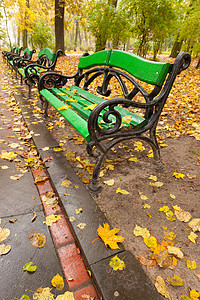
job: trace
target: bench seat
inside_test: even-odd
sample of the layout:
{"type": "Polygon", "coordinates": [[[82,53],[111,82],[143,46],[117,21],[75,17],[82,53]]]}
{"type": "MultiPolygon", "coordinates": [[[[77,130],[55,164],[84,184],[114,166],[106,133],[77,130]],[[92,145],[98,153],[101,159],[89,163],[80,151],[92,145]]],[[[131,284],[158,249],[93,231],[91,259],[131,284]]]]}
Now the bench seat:
{"type": "MultiPolygon", "coordinates": [[[[85,139],[87,141],[91,140],[88,130],[88,121],[91,111],[90,106],[94,106],[98,104],[102,103],[103,99],[80,88],[73,85],[68,88],[59,88],[61,89],[53,88],[50,91],[46,89],[40,91],[40,94],[67,120],[85,139]],[[70,105],[64,110],[62,110],[62,107],[66,104],[70,105]]],[[[122,117],[122,127],[127,127],[132,126],[138,128],[142,127],[147,123],[146,119],[138,115],[120,107],[117,107],[117,109],[120,113],[122,117]]],[[[111,126],[111,122],[108,126],[103,120],[103,115],[105,112],[103,110],[99,118],[99,123],[103,128],[107,129],[111,126]]],[[[114,118],[115,117],[111,116],[111,121],[115,122],[114,118]]]]}

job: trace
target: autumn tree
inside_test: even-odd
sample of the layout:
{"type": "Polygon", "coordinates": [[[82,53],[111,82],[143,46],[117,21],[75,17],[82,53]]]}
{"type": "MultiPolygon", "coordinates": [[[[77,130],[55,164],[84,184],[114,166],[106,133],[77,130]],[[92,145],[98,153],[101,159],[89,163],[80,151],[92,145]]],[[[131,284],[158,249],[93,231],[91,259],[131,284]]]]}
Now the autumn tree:
{"type": "Polygon", "coordinates": [[[172,1],[168,0],[163,1],[157,0],[122,0],[121,4],[128,13],[132,21],[133,27],[133,35],[137,40],[137,54],[141,56],[145,57],[149,49],[149,43],[151,40],[154,44],[154,59],[160,47],[160,46],[166,37],[169,35],[170,29],[172,26],[174,15],[172,1]]]}
{"type": "Polygon", "coordinates": [[[130,27],[131,29],[130,23],[127,17],[126,12],[121,9],[121,6],[117,7],[117,1],[105,0],[100,0],[98,1],[87,1],[84,11],[85,11],[85,27],[91,34],[95,39],[95,51],[100,51],[105,49],[107,41],[111,41],[113,48],[118,48],[120,42],[125,42],[130,35],[130,27]]]}

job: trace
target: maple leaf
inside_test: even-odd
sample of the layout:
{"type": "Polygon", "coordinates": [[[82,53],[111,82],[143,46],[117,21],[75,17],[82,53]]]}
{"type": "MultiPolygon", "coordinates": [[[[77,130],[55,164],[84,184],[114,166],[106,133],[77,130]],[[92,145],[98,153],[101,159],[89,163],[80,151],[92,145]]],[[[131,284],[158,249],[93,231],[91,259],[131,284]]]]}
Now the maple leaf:
{"type": "Polygon", "coordinates": [[[121,236],[117,236],[116,233],[117,233],[121,230],[116,228],[115,228],[111,230],[110,231],[110,227],[108,223],[104,223],[103,226],[104,226],[103,228],[100,224],[98,229],[98,231],[97,229],[98,234],[101,238],[105,244],[105,246],[108,245],[112,249],[120,249],[117,243],[122,243],[124,240],[125,239],[121,236]]]}
{"type": "Polygon", "coordinates": [[[119,259],[117,255],[115,256],[111,259],[110,263],[109,263],[111,268],[116,271],[117,270],[123,270],[125,268],[125,264],[123,260],[120,260],[120,257],[119,259]]]}
{"type": "Polygon", "coordinates": [[[64,282],[63,277],[58,274],[60,273],[57,273],[57,275],[53,277],[53,279],[51,281],[52,286],[59,290],[62,290],[64,287],[64,282]]]}
{"type": "Polygon", "coordinates": [[[198,300],[200,295],[199,292],[198,293],[195,289],[191,289],[193,290],[190,290],[190,296],[192,300],[198,300]]]}
{"type": "Polygon", "coordinates": [[[0,154],[0,158],[10,161],[14,160],[17,156],[17,154],[13,152],[3,152],[0,154]]]}

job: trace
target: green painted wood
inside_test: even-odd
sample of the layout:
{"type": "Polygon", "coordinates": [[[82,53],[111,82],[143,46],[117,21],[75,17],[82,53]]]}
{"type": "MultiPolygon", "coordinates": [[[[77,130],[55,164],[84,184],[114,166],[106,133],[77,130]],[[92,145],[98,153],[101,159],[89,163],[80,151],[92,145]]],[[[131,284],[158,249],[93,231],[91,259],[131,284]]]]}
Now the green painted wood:
{"type": "Polygon", "coordinates": [[[46,55],[49,59],[49,60],[53,62],[55,59],[56,54],[51,51],[51,49],[47,48],[43,48],[45,49],[40,50],[38,56],[39,58],[43,56],[44,55],[46,55]]]}
{"type": "Polygon", "coordinates": [[[126,71],[138,79],[145,82],[155,85],[161,86],[163,83],[168,72],[169,68],[171,64],[169,63],[163,63],[150,61],[142,58],[132,53],[127,52],[118,50],[104,50],[84,57],[80,57],[78,67],[82,69],[87,69],[95,66],[102,65],[110,66],[115,67],[122,69],[126,71]]]}
{"type": "MultiPolygon", "coordinates": [[[[122,117],[131,116],[132,119],[130,123],[133,127],[140,128],[146,124],[147,122],[147,120],[141,116],[138,115],[118,106],[114,108],[120,113],[122,117]]],[[[92,102],[97,104],[102,103],[103,99],[82,89],[76,86],[73,85],[69,88],[72,90],[77,90],[77,95],[80,95],[85,98],[90,100],[92,102]]]]}
{"type": "Polygon", "coordinates": [[[85,141],[90,141],[90,136],[88,130],[87,121],[85,120],[81,117],[75,112],[70,108],[66,109],[68,110],[63,110],[59,111],[59,108],[63,106],[65,104],[55,96],[49,91],[45,89],[44,89],[40,91],[40,94],[57,110],[75,129],[87,140],[85,141]]]}
{"type": "Polygon", "coordinates": [[[125,52],[117,50],[112,50],[109,61],[109,65],[112,66],[120,68],[128,72],[132,75],[138,79],[151,84],[161,86],[163,83],[168,72],[169,68],[171,64],[169,63],[163,63],[151,61],[144,59],[133,54],[134,53],[125,52]]]}
{"type": "MultiPolygon", "coordinates": [[[[93,104],[94,104],[94,102],[87,100],[77,95],[76,95],[71,91],[69,89],[61,88],[60,89],[52,88],[51,91],[54,94],[63,101],[64,101],[68,104],[78,113],[84,118],[87,120],[88,120],[91,110],[87,109],[83,109],[85,108],[93,104]],[[73,100],[79,101],[77,102],[73,102],[73,100]]],[[[111,126],[103,122],[103,114],[105,113],[105,109],[100,116],[98,120],[100,125],[105,129],[107,129],[111,126]]],[[[115,122],[115,118],[112,116],[110,116],[110,119],[114,122],[115,122]]]]}
{"type": "Polygon", "coordinates": [[[112,50],[102,50],[104,51],[97,52],[88,56],[82,57],[79,58],[79,61],[78,68],[82,69],[86,69],[99,65],[107,65],[109,56],[111,51],[112,50]]]}
{"type": "Polygon", "coordinates": [[[29,56],[31,56],[31,50],[28,48],[27,47],[24,51],[24,55],[26,53],[28,53],[29,56]]]}

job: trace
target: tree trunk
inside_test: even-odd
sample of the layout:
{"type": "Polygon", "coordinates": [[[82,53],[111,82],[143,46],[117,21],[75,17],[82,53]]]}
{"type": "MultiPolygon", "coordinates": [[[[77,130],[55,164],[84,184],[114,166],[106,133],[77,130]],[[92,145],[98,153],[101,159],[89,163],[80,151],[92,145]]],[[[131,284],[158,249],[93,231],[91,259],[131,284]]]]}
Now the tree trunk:
{"type": "Polygon", "coordinates": [[[182,46],[183,40],[179,41],[179,32],[175,40],[173,47],[171,51],[170,57],[175,58],[176,58],[180,51],[182,46]]]}
{"type": "Polygon", "coordinates": [[[96,36],[95,45],[95,52],[96,52],[100,51],[105,50],[106,46],[107,39],[104,37],[100,36],[96,36]]]}
{"type": "Polygon", "coordinates": [[[65,53],[64,40],[64,6],[65,4],[63,0],[55,0],[55,35],[56,47],[56,51],[60,49],[63,51],[63,55],[65,53]]]}
{"type": "Polygon", "coordinates": [[[6,24],[6,28],[7,36],[9,40],[10,48],[12,47],[11,39],[10,38],[8,26],[8,22],[7,15],[5,7],[3,7],[4,11],[6,24]]]}
{"type": "Polygon", "coordinates": [[[74,47],[74,51],[78,50],[77,49],[78,35],[79,30],[79,26],[77,25],[79,25],[77,20],[75,20],[75,32],[74,47]]]}
{"type": "Polygon", "coordinates": [[[200,66],[200,56],[197,64],[195,68],[198,69],[200,66]]]}
{"type": "MultiPolygon", "coordinates": [[[[23,37],[23,49],[26,49],[28,46],[28,38],[27,23],[27,13],[25,10],[25,28],[22,33],[23,37]]],[[[26,5],[27,9],[31,7],[30,6],[29,0],[26,0],[26,5]]]]}

